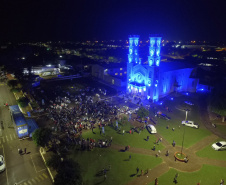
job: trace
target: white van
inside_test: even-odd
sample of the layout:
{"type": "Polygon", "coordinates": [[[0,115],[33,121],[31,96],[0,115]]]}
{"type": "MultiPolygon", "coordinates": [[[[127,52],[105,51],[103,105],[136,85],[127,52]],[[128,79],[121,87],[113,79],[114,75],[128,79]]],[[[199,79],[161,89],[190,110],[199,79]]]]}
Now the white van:
{"type": "Polygon", "coordinates": [[[152,134],[157,133],[157,131],[154,125],[150,124],[149,124],[146,126],[148,131],[152,134]]]}

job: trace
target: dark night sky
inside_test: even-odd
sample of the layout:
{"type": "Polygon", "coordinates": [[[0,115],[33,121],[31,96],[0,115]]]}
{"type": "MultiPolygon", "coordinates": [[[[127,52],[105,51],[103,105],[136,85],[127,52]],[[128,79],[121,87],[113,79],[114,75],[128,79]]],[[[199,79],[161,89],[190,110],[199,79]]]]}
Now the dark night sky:
{"type": "Polygon", "coordinates": [[[59,40],[118,39],[127,39],[129,34],[137,34],[141,35],[141,39],[148,39],[149,34],[156,33],[162,34],[163,38],[179,40],[209,40],[226,41],[226,6],[223,1],[213,0],[123,0],[4,0],[0,5],[0,41],[30,41],[59,40]]]}

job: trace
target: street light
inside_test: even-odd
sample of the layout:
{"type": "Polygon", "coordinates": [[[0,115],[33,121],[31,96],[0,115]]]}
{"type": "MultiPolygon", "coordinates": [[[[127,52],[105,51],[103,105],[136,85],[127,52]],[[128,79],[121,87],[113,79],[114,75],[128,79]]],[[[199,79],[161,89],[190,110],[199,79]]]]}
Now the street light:
{"type": "Polygon", "coordinates": [[[186,114],[185,121],[187,121],[187,115],[190,110],[191,109],[185,109],[186,114]]]}
{"type": "MultiPolygon", "coordinates": [[[[182,156],[183,147],[184,143],[185,131],[185,126],[184,129],[182,142],[181,154],[182,156]]],[[[189,109],[185,109],[186,113],[185,122],[187,121],[187,113],[191,110],[189,109]]]]}

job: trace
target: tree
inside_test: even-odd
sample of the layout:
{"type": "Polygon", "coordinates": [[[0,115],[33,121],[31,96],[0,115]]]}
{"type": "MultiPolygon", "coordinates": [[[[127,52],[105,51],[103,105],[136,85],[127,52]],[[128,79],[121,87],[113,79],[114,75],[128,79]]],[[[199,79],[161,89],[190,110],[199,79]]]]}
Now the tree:
{"type": "Polygon", "coordinates": [[[54,181],[54,185],[81,185],[83,184],[82,179],[81,173],[80,166],[77,162],[75,162],[71,159],[67,159],[62,162],[61,163],[57,170],[57,175],[55,177],[54,181]]]}
{"type": "Polygon", "coordinates": [[[149,115],[149,111],[145,108],[143,107],[144,106],[140,107],[137,113],[138,116],[143,119],[144,118],[148,116],[149,115]]]}
{"type": "Polygon", "coordinates": [[[18,81],[16,80],[9,80],[7,83],[8,86],[14,88],[18,85],[18,81]]]}
{"type": "Polygon", "coordinates": [[[21,88],[12,88],[10,91],[14,93],[20,92],[21,90],[21,88]]]}
{"type": "Polygon", "coordinates": [[[52,155],[50,159],[46,161],[46,165],[49,167],[52,167],[54,169],[58,169],[61,163],[61,157],[59,155],[55,154],[53,155],[52,155]]]}
{"type": "Polygon", "coordinates": [[[22,97],[18,99],[17,102],[18,103],[21,108],[22,106],[22,108],[27,106],[29,102],[29,101],[26,97],[22,97]]]}
{"type": "Polygon", "coordinates": [[[226,121],[225,120],[226,112],[226,88],[225,83],[221,82],[222,83],[218,83],[212,91],[210,96],[209,101],[210,110],[213,112],[222,116],[222,122],[226,121]]]}
{"type": "Polygon", "coordinates": [[[40,128],[36,129],[32,135],[32,138],[33,140],[37,146],[41,146],[43,147],[47,146],[49,141],[50,141],[51,137],[51,133],[52,133],[50,129],[48,128],[40,128]]]}

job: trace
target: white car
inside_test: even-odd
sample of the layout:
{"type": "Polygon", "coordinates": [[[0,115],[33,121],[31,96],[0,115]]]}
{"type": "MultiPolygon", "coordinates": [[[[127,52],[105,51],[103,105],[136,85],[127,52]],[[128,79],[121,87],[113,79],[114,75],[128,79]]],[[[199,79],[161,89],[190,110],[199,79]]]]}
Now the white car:
{"type": "Polygon", "coordinates": [[[194,121],[182,121],[182,125],[185,125],[190,127],[197,128],[198,130],[199,126],[199,125],[194,123],[194,121]]]}
{"type": "Polygon", "coordinates": [[[193,103],[189,101],[185,101],[186,104],[191,105],[195,105],[193,103]]]}
{"type": "Polygon", "coordinates": [[[146,126],[148,131],[152,134],[158,133],[157,132],[157,131],[154,125],[150,124],[149,124],[146,126]]]}
{"type": "Polygon", "coordinates": [[[0,157],[0,172],[3,172],[5,169],[5,163],[4,158],[1,154],[0,157]]]}
{"type": "Polygon", "coordinates": [[[226,148],[226,141],[220,141],[215,143],[212,145],[212,147],[213,149],[218,151],[221,150],[225,150],[226,148]]]}

